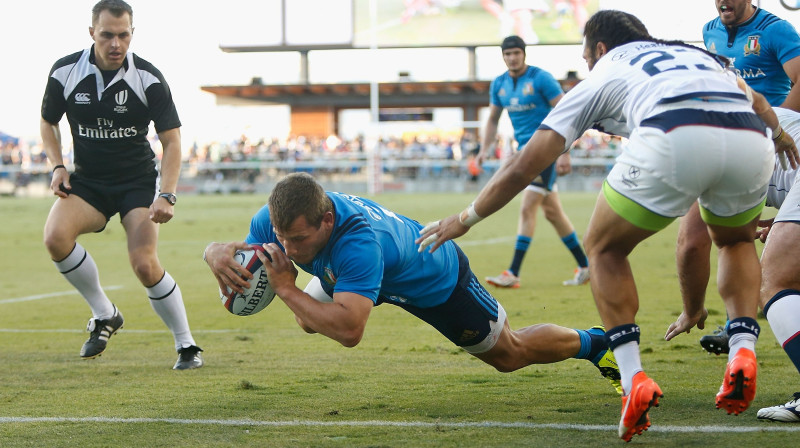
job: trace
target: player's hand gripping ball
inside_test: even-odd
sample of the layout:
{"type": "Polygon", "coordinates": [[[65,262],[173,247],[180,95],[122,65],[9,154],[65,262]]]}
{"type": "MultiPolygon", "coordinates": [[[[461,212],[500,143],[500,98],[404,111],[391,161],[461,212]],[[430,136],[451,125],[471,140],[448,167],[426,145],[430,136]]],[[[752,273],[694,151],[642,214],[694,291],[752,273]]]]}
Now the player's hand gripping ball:
{"type": "Polygon", "coordinates": [[[253,274],[253,278],[249,281],[250,288],[245,289],[243,293],[237,293],[228,288],[224,291],[220,290],[220,298],[224,307],[233,314],[240,316],[248,316],[258,313],[271,303],[275,296],[275,293],[268,281],[267,273],[261,261],[256,254],[256,250],[264,253],[269,258],[262,246],[253,244],[249,250],[237,250],[234,256],[235,260],[253,274]]]}

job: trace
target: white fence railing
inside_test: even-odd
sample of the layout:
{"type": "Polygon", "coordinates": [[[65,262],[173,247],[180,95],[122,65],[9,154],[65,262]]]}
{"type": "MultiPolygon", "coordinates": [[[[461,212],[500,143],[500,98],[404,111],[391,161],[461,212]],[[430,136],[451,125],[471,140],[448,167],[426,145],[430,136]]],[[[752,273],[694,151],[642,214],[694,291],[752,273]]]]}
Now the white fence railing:
{"type": "MultiPolygon", "coordinates": [[[[183,163],[179,190],[183,193],[196,193],[201,194],[270,191],[275,182],[288,173],[301,171],[310,173],[319,179],[327,189],[361,193],[367,182],[367,160],[362,157],[338,157],[325,159],[305,160],[261,160],[213,163],[183,163]]],[[[382,181],[386,192],[452,191],[456,192],[475,189],[483,185],[502,163],[496,159],[484,162],[482,174],[475,178],[469,174],[466,160],[424,158],[418,159],[404,159],[384,158],[382,162],[382,181]]],[[[0,165],[0,195],[31,195],[48,194],[51,168],[48,164],[32,164],[27,166],[13,165],[0,165]]],[[[573,172],[558,179],[560,190],[596,190],[614,162],[614,157],[572,157],[573,172]]]]}

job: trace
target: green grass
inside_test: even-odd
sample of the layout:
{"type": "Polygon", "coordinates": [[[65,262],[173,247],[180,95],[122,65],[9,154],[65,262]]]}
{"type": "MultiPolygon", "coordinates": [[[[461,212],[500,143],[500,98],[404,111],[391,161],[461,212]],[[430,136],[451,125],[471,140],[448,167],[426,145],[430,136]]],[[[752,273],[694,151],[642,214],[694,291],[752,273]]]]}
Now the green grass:
{"type": "MultiPolygon", "coordinates": [[[[219,303],[216,283],[200,256],[207,242],[243,239],[251,216],[264,202],[265,196],[182,196],[174,221],[161,227],[160,256],[163,264],[180,284],[196,341],[205,349],[206,368],[179,373],[170,369],[175,359],[171,336],[151,307],[128,264],[122,228],[115,217],[104,232],[79,238],[99,264],[102,284],[121,288],[108,292],[127,318],[124,329],[113,338],[104,356],[85,362],[77,354],[87,335],[82,331],[90,314],[87,306],[53,267],[40,240],[51,199],[0,198],[0,287],[0,446],[142,446],[462,447],[467,446],[597,446],[623,443],[616,438],[619,398],[588,362],[573,360],[502,374],[455,348],[433,329],[395,307],[384,305],[373,311],[362,343],[349,350],[323,337],[303,333],[279,299],[255,317],[238,317],[227,313],[219,303]],[[7,299],[57,293],[41,300],[14,302],[7,299]],[[477,426],[482,422],[495,422],[496,426],[477,426]],[[118,421],[95,421],[91,418],[110,418],[118,421]],[[565,425],[593,425],[570,429],[565,425]]],[[[711,328],[665,342],[662,336],[681,308],[674,265],[676,223],[635,250],[632,260],[641,295],[642,363],[666,393],[661,406],[650,413],[655,426],[646,435],[634,438],[633,444],[648,446],[723,446],[789,443],[798,437],[785,426],[756,421],[757,408],[784,402],[797,388],[797,374],[761,318],[763,333],[758,348],[760,366],[758,395],[751,409],[736,418],[714,408],[713,401],[724,367],[724,359],[703,354],[696,340],[711,328]],[[728,432],[707,429],[745,427],[764,431],[728,432]],[[706,428],[706,432],[686,429],[695,426],[706,428]]],[[[492,290],[507,310],[512,328],[543,322],[584,329],[600,322],[588,287],[561,287],[574,268],[572,258],[542,217],[524,267],[522,288],[511,291],[492,290]]],[[[512,249],[518,205],[517,201],[486,220],[460,240],[479,279],[506,269],[512,249]],[[504,242],[489,245],[481,241],[499,238],[504,242]]],[[[473,194],[387,195],[378,198],[385,206],[425,222],[459,211],[473,198],[473,194]]],[[[566,193],[561,195],[567,211],[582,236],[593,206],[595,194],[566,193]]],[[[708,327],[724,323],[725,314],[712,281],[707,305],[712,313],[708,327]]]]}

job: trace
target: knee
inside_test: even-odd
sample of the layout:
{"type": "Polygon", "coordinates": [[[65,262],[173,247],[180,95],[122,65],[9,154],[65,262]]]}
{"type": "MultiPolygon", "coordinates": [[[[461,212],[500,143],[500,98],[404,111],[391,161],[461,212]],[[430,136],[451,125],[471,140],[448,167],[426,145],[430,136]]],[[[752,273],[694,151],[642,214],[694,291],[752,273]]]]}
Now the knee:
{"type": "Polygon", "coordinates": [[[710,237],[704,226],[702,229],[695,228],[691,229],[685,229],[682,227],[678,236],[676,249],[678,253],[690,254],[700,252],[709,252],[711,248],[712,242],[710,237]]]}
{"type": "Polygon", "coordinates": [[[68,256],[74,246],[75,241],[65,235],[50,229],[45,229],[44,233],[43,242],[48,252],[53,260],[58,261],[62,260],[68,256]]]}
{"type": "Polygon", "coordinates": [[[684,259],[694,259],[699,258],[702,254],[703,258],[708,258],[711,248],[711,241],[706,242],[702,240],[678,240],[676,247],[676,253],[679,260],[684,259]]]}
{"type": "Polygon", "coordinates": [[[523,207],[520,211],[520,217],[524,220],[529,222],[535,219],[537,211],[537,207],[523,207]]]}
{"type": "Polygon", "coordinates": [[[503,373],[508,373],[513,372],[517,370],[521,367],[515,359],[511,359],[507,357],[501,358],[493,359],[490,363],[491,366],[495,368],[498,372],[503,373]]]}
{"type": "Polygon", "coordinates": [[[157,260],[153,259],[150,257],[136,257],[131,259],[131,262],[134,273],[143,285],[150,287],[158,283],[163,275],[163,270],[157,260]]]}
{"type": "Polygon", "coordinates": [[[562,218],[561,210],[557,210],[550,207],[543,207],[543,213],[545,217],[549,222],[554,223],[561,222],[562,218]]]}

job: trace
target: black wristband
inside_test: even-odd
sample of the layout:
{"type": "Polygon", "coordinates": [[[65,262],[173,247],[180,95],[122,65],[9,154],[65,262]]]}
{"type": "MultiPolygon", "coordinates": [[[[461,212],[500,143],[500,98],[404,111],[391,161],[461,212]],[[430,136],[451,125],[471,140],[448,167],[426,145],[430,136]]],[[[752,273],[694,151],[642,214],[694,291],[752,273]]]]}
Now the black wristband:
{"type": "Polygon", "coordinates": [[[57,169],[62,168],[66,170],[66,169],[65,165],[61,164],[54,166],[53,170],[53,174],[57,169]]]}

